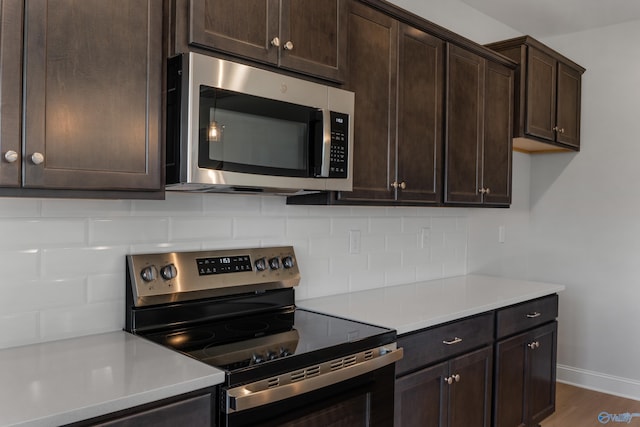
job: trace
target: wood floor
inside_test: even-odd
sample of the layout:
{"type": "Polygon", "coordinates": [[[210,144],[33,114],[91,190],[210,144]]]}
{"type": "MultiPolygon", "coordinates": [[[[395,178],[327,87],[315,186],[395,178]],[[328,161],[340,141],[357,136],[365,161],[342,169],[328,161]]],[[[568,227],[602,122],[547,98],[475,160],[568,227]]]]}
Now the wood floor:
{"type": "Polygon", "coordinates": [[[556,412],[541,423],[541,427],[585,427],[620,426],[624,425],[640,427],[640,401],[626,399],[564,384],[558,382],[556,396],[556,412]],[[612,416],[603,415],[601,423],[598,418],[603,411],[612,416]],[[618,414],[617,420],[613,417],[618,414]],[[638,416],[630,416],[636,414],[638,416]]]}

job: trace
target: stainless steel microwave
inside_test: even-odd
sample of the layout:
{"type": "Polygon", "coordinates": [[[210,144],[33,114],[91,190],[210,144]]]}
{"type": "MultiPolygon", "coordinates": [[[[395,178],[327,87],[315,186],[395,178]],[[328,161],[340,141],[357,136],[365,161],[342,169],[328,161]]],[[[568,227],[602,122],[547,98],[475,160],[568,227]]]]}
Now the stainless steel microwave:
{"type": "Polygon", "coordinates": [[[235,191],[289,193],[327,190],[352,191],[352,161],[354,93],[332,87],[221,59],[191,52],[171,58],[168,64],[167,89],[167,127],[166,170],[167,190],[205,191],[235,191]]]}

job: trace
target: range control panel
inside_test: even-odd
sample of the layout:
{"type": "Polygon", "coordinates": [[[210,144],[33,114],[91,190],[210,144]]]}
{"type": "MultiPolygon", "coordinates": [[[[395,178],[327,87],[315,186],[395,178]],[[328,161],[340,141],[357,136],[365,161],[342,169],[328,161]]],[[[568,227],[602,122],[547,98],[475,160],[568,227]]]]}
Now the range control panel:
{"type": "Polygon", "coordinates": [[[297,286],[300,280],[300,276],[293,248],[289,246],[224,250],[215,250],[192,252],[178,252],[132,255],[127,256],[127,281],[133,294],[134,304],[138,306],[203,297],[225,295],[279,288],[297,286]]]}

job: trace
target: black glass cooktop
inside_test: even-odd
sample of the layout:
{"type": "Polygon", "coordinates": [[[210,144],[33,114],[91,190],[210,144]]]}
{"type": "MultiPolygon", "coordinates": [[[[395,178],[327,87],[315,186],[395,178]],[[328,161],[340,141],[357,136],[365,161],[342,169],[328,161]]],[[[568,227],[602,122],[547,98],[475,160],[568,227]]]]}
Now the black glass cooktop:
{"type": "Polygon", "coordinates": [[[172,348],[227,372],[228,376],[243,377],[247,374],[253,381],[256,377],[272,375],[281,371],[295,369],[394,342],[396,334],[394,330],[302,309],[287,308],[283,310],[231,318],[181,329],[174,329],[169,332],[159,332],[145,335],[148,339],[172,348]]]}

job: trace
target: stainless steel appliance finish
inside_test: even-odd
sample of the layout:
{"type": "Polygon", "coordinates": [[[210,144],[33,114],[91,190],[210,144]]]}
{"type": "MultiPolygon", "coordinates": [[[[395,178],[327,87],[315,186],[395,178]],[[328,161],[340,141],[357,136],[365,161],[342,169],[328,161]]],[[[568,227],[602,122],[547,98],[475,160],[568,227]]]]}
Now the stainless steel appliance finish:
{"type": "Polygon", "coordinates": [[[130,255],[127,259],[126,330],[223,370],[226,382],[216,388],[216,425],[223,427],[302,425],[309,427],[324,427],[328,425],[360,425],[374,427],[389,427],[393,425],[395,362],[402,358],[403,350],[396,348],[396,330],[302,309],[295,306],[294,287],[301,281],[293,246],[130,255]]]}
{"type": "Polygon", "coordinates": [[[198,299],[242,293],[297,286],[300,280],[300,276],[293,248],[289,246],[281,247],[257,248],[230,250],[214,250],[195,252],[180,252],[132,255],[127,256],[127,264],[132,281],[133,303],[138,307],[170,302],[198,299]]]}
{"type": "MultiPolygon", "coordinates": [[[[353,119],[354,107],[354,93],[324,85],[196,53],[183,54],[179,81],[168,83],[169,98],[178,95],[179,106],[169,106],[167,158],[167,189],[189,191],[218,191],[271,192],[289,194],[298,192],[327,190],[350,191],[352,186],[353,119]],[[201,143],[203,129],[199,122],[201,118],[200,101],[202,87],[214,88],[314,109],[321,115],[322,129],[320,140],[321,147],[309,147],[308,153],[298,154],[303,162],[309,161],[313,156],[322,158],[313,161],[320,164],[315,172],[307,168],[308,176],[293,176],[284,171],[271,173],[265,172],[250,173],[226,170],[223,161],[219,167],[203,166],[199,159],[205,149],[201,143]],[[347,144],[338,155],[346,155],[346,177],[332,177],[330,167],[336,146],[336,137],[332,133],[332,112],[347,116],[348,132],[337,140],[345,139],[347,144]],[[173,137],[180,140],[178,147],[170,148],[170,141],[173,137]],[[176,120],[172,119],[176,114],[179,119],[179,129],[171,128],[176,120]]],[[[277,145],[285,147],[278,153],[270,153],[257,156],[278,155],[293,150],[280,140],[277,145]]],[[[255,146],[265,145],[263,141],[255,140],[255,146]]],[[[310,131],[310,140],[315,137],[310,131]]],[[[311,146],[319,142],[312,141],[311,146]]]]}

